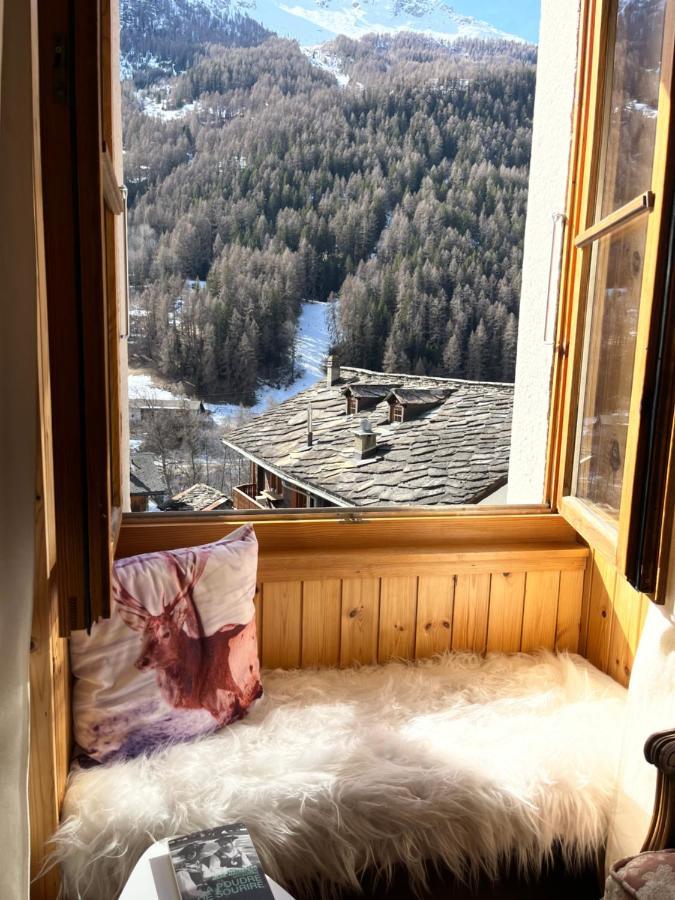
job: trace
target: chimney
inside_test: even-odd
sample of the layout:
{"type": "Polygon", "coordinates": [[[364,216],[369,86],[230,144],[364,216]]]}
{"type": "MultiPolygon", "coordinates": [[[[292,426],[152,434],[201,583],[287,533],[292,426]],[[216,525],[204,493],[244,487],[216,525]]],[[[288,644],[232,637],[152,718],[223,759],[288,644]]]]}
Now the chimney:
{"type": "Polygon", "coordinates": [[[339,381],[340,377],[340,367],[338,359],[334,356],[330,355],[327,360],[327,383],[328,387],[331,387],[339,381]]]}
{"type": "Polygon", "coordinates": [[[376,434],[372,429],[370,422],[366,419],[362,419],[358,430],[354,432],[355,438],[355,447],[357,458],[361,460],[368,458],[374,455],[377,449],[377,439],[376,434]]]}

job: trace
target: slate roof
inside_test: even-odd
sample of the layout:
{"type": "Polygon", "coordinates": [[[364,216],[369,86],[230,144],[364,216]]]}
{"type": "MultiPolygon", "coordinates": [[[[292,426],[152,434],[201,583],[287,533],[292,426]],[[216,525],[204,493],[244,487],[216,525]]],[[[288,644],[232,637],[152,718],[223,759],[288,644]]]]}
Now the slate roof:
{"type": "Polygon", "coordinates": [[[366,382],[357,382],[342,389],[343,394],[352,396],[357,399],[385,398],[396,388],[400,387],[400,383],[387,383],[375,382],[371,384],[366,382]]]}
{"type": "Polygon", "coordinates": [[[224,443],[285,479],[341,506],[368,506],[402,504],[444,505],[476,503],[500,488],[507,479],[513,397],[513,385],[392,374],[342,367],[339,382],[328,388],[326,378],[229,434],[224,443]],[[427,390],[449,392],[435,407],[427,408],[404,423],[389,424],[389,403],[383,398],[372,408],[352,416],[346,413],[345,387],[398,383],[403,391],[427,390]],[[373,457],[361,460],[356,455],[354,433],[365,418],[377,434],[377,450],[373,457]],[[313,447],[306,447],[308,402],[312,403],[313,447]]]}
{"type": "Polygon", "coordinates": [[[203,483],[197,483],[173,496],[166,506],[172,509],[191,509],[195,511],[206,511],[220,509],[229,504],[229,500],[224,493],[213,487],[203,483]]]}
{"type": "Polygon", "coordinates": [[[161,470],[154,463],[155,457],[150,453],[134,453],[130,459],[130,495],[160,495],[168,492],[161,470]]]}
{"type": "Polygon", "coordinates": [[[451,393],[451,389],[415,389],[414,387],[393,389],[390,396],[402,405],[419,405],[434,404],[443,401],[451,393]]]}

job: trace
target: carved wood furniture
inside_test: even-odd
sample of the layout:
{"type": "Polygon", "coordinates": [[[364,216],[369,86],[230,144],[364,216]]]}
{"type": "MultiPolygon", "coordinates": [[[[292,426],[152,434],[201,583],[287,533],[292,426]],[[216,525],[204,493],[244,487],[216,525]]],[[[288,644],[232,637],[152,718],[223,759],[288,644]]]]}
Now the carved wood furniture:
{"type": "Polygon", "coordinates": [[[653,734],[647,740],[644,750],[647,761],[656,767],[658,771],[654,809],[649,831],[643,846],[643,851],[675,848],[675,728],[653,734]]]}

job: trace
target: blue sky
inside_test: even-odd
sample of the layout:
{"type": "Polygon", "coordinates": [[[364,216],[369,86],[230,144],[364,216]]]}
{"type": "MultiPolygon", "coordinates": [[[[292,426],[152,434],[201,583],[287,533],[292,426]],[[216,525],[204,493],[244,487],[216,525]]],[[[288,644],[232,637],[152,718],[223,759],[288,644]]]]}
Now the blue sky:
{"type": "Polygon", "coordinates": [[[538,43],[538,37],[541,0],[450,0],[450,4],[460,13],[482,19],[499,28],[510,33],[520,36],[533,43],[538,43]]]}

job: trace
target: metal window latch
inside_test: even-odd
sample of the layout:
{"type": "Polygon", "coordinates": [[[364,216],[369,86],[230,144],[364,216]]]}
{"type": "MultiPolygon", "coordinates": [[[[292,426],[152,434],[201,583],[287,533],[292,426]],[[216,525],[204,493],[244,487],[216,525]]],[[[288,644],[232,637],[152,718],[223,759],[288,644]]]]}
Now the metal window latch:
{"type": "Polygon", "coordinates": [[[347,524],[363,524],[365,520],[362,513],[352,510],[338,513],[338,517],[341,522],[347,524]]]}
{"type": "Polygon", "coordinates": [[[61,104],[67,104],[68,100],[67,77],[67,51],[66,36],[62,34],[56,34],[53,36],[52,53],[52,96],[54,101],[61,104]]]}
{"type": "Polygon", "coordinates": [[[544,343],[550,345],[554,343],[554,338],[558,305],[563,246],[563,239],[567,218],[563,213],[557,212],[552,215],[553,225],[552,229],[547,288],[546,305],[544,321],[544,343]],[[559,236],[559,240],[555,239],[559,236]]]}
{"type": "Polygon", "coordinates": [[[119,335],[121,339],[128,339],[130,335],[130,296],[129,273],[128,234],[128,189],[126,185],[120,185],[119,188],[121,194],[123,206],[123,242],[124,260],[122,272],[123,283],[124,310],[121,321],[122,327],[119,335]]]}

